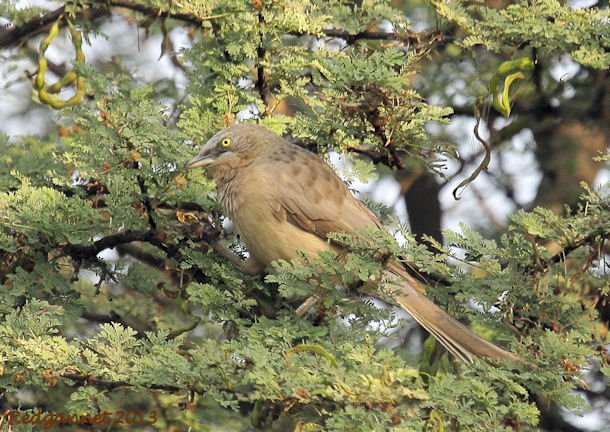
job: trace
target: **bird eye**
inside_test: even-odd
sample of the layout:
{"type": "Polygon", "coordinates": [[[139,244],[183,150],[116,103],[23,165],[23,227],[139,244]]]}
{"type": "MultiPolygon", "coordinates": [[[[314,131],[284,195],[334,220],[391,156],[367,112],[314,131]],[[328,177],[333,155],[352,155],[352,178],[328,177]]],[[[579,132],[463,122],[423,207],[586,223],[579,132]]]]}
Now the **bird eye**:
{"type": "Polygon", "coordinates": [[[220,142],[221,147],[226,148],[230,146],[232,142],[232,140],[228,137],[224,137],[220,142]]]}

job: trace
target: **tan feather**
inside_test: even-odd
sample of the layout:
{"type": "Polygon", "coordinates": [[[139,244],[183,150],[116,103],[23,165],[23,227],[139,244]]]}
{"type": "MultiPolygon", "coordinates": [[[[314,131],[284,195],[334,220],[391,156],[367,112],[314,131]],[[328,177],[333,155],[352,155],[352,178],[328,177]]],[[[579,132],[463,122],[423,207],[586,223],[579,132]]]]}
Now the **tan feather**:
{"type": "MultiPolygon", "coordinates": [[[[355,198],[331,168],[318,156],[290,143],[260,126],[240,124],[232,126],[216,134],[205,146],[204,151],[193,160],[200,160],[215,149],[214,143],[227,135],[236,143],[209,165],[218,185],[219,197],[228,216],[234,221],[250,252],[252,260],[263,267],[278,259],[297,259],[299,250],[311,255],[327,250],[340,251],[340,245],[329,242],[328,234],[332,232],[355,233],[366,227],[384,228],[374,214],[355,198]]],[[[393,299],[449,351],[462,361],[470,361],[476,357],[503,359],[515,356],[483,339],[445,312],[426,297],[420,285],[396,262],[390,262],[384,273],[387,287],[395,292],[393,299]]]]}

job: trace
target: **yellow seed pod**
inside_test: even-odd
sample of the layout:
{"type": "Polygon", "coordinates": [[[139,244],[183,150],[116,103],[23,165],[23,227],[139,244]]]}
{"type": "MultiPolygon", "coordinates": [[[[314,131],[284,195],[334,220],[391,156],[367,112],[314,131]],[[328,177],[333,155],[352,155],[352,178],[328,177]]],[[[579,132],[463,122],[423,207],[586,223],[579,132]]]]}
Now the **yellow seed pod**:
{"type": "Polygon", "coordinates": [[[510,116],[511,110],[509,95],[509,91],[512,84],[515,80],[525,78],[524,72],[533,70],[535,65],[531,59],[527,58],[520,58],[514,60],[503,62],[498,68],[496,72],[491,78],[489,84],[493,105],[496,110],[508,118],[510,116]],[[503,78],[503,89],[501,92],[498,85],[503,78]]]}
{"type": "Polygon", "coordinates": [[[51,94],[55,94],[60,92],[63,88],[75,82],[77,78],[77,73],[72,70],[70,70],[57,82],[47,88],[47,92],[51,94]]]}
{"type": "Polygon", "coordinates": [[[60,109],[65,107],[67,105],[62,100],[55,96],[49,95],[47,91],[43,88],[38,90],[38,97],[40,101],[44,104],[48,105],[55,109],[60,109]]]}
{"type": "MultiPolygon", "coordinates": [[[[45,76],[48,64],[45,54],[50,44],[59,32],[59,27],[61,20],[65,18],[61,16],[51,26],[48,34],[41,43],[39,49],[38,73],[32,84],[37,93],[39,101],[55,109],[59,109],[79,103],[85,95],[85,82],[84,78],[79,76],[74,70],[69,71],[58,81],[52,85],[48,86],[45,81],[45,76]],[[61,90],[75,83],[76,83],[76,94],[66,101],[65,101],[56,96],[61,90]]],[[[75,58],[77,62],[85,62],[85,57],[82,48],[82,37],[81,33],[77,31],[72,22],[66,17],[65,19],[69,29],[75,53],[75,58]]]]}

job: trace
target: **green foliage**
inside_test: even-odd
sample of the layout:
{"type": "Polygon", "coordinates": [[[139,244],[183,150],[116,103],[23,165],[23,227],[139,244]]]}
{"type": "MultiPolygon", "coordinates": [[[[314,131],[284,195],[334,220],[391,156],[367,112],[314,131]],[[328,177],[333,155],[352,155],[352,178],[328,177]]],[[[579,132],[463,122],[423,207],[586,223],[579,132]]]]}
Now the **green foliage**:
{"type": "Polygon", "coordinates": [[[519,1],[499,10],[482,4],[470,4],[459,0],[450,2],[434,1],[432,3],[437,13],[467,32],[468,36],[460,43],[466,48],[479,45],[496,52],[511,47],[515,50],[525,42],[531,46],[550,53],[565,52],[569,53],[575,61],[593,68],[604,69],[610,66],[610,56],[608,52],[610,36],[610,29],[608,25],[609,13],[607,9],[589,8],[578,9],[564,5],[556,0],[519,1]]]}
{"type": "Polygon", "coordinates": [[[32,18],[41,15],[39,14],[46,10],[37,6],[28,6],[20,8],[16,8],[17,1],[12,0],[8,0],[0,4],[0,16],[10,20],[11,26],[18,26],[26,22],[32,18]]]}
{"type": "MultiPolygon", "coordinates": [[[[34,188],[27,179],[22,177],[21,187],[16,191],[0,195],[0,213],[3,217],[3,226],[19,228],[23,235],[22,244],[37,245],[48,243],[52,244],[63,243],[74,243],[80,240],[89,238],[100,231],[102,220],[99,214],[79,197],[69,198],[60,192],[48,187],[34,188]]],[[[15,177],[21,177],[17,173],[15,177]]]]}
{"type": "MultiPolygon", "coordinates": [[[[394,26],[405,26],[404,20],[381,1],[375,1],[355,10],[341,2],[310,2],[285,2],[271,3],[261,11],[260,20],[255,13],[243,11],[238,14],[239,20],[232,15],[219,17],[218,28],[202,39],[199,46],[216,46],[219,39],[225,42],[225,52],[216,49],[204,56],[199,56],[197,47],[185,54],[185,59],[195,66],[191,81],[192,106],[182,116],[180,126],[194,139],[203,140],[225,122],[233,119],[236,112],[247,109],[254,113],[272,114],[282,101],[298,106],[299,110],[294,117],[277,116],[262,118],[262,124],[279,133],[290,133],[306,145],[316,146],[321,150],[332,148],[346,150],[355,147],[363,147],[384,153],[390,139],[399,147],[418,157],[431,146],[424,129],[426,122],[443,121],[452,109],[432,106],[422,101],[409,83],[418,56],[396,49],[380,49],[379,44],[365,42],[356,44],[347,51],[322,43],[314,49],[310,46],[296,43],[283,34],[307,32],[314,35],[331,24],[352,33],[363,30],[369,23],[390,20],[394,26]],[[248,60],[265,69],[264,100],[255,85],[259,79],[256,68],[249,67],[248,60]],[[379,133],[379,124],[386,124],[392,135],[387,137],[379,133]],[[258,41],[262,41],[261,50],[257,51],[258,41]],[[227,56],[234,60],[227,65],[227,56]]],[[[243,2],[229,2],[221,10],[239,9],[243,2]]],[[[211,12],[195,9],[203,18],[211,12]]]]}
{"type": "MultiPolygon", "coordinates": [[[[182,165],[210,135],[248,110],[265,126],[325,155],[331,150],[347,151],[347,182],[373,177],[375,166],[364,155],[395,169],[416,159],[438,170],[444,161],[431,159],[429,154],[455,155],[453,143],[431,140],[426,125],[446,122],[453,108],[428,104],[413,87],[425,55],[434,46],[426,44],[411,49],[398,38],[363,37],[390,28],[406,38],[411,30],[405,16],[388,1],[206,1],[170,2],[155,0],[136,4],[154,8],[154,20],[168,11],[199,23],[193,45],[176,54],[175,60],[185,62],[189,98],[181,103],[154,84],[141,82],[119,64],[103,73],[89,65],[75,65],[89,85],[87,101],[59,112],[51,132],[38,136],[0,137],[0,285],[0,384],[5,391],[3,403],[30,413],[40,406],[49,412],[88,414],[134,410],[154,415],[156,430],[205,430],[232,429],[361,431],[416,430],[534,430],[540,417],[532,395],[573,410],[583,408],[574,390],[584,387],[578,372],[597,365],[608,376],[596,305],[610,289],[599,249],[610,231],[607,197],[585,186],[581,204],[559,216],[542,208],[514,213],[508,231],[494,241],[463,225],[460,233],[445,231],[446,247],[429,239],[437,250],[432,252],[401,228],[406,244],[399,247],[391,236],[365,231],[356,236],[335,233],[331,240],[347,247],[340,259],[329,253],[290,262],[278,261],[264,279],[243,275],[215,251],[211,244],[219,240],[243,256],[239,238],[224,230],[213,183],[200,172],[183,172],[182,165]],[[469,319],[475,330],[518,355],[521,360],[497,364],[454,365],[402,349],[386,349],[403,337],[394,330],[394,310],[373,306],[373,298],[386,298],[380,275],[387,260],[403,261],[429,279],[428,296],[455,316],[469,319]],[[317,301],[301,319],[294,312],[311,295],[317,301]],[[343,32],[343,40],[323,37],[330,30],[343,32]],[[181,114],[177,128],[172,122],[178,110],[181,114]]],[[[547,0],[528,6],[518,2],[500,11],[480,5],[433,2],[436,12],[466,32],[462,47],[480,44],[495,52],[528,44],[556,55],[566,51],[585,66],[608,66],[606,11],[572,9],[547,0]]],[[[29,9],[17,11],[6,1],[0,11],[17,25],[38,14],[29,9]]],[[[89,2],[69,2],[69,11],[88,6],[89,2]]],[[[385,217],[388,209],[372,208],[385,217]]]]}

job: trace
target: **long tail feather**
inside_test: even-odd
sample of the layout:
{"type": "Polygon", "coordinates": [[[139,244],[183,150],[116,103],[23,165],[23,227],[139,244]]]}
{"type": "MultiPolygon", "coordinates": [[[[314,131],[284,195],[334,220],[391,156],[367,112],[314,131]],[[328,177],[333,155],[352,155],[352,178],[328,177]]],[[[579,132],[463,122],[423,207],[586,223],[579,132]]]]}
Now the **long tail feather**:
{"type": "Polygon", "coordinates": [[[427,298],[416,280],[407,273],[401,269],[392,267],[384,272],[387,288],[394,292],[393,297],[394,301],[409,314],[425,329],[431,334],[451,353],[457,358],[465,362],[472,362],[475,357],[494,359],[501,359],[516,358],[514,355],[483,339],[443,310],[427,298]]]}

